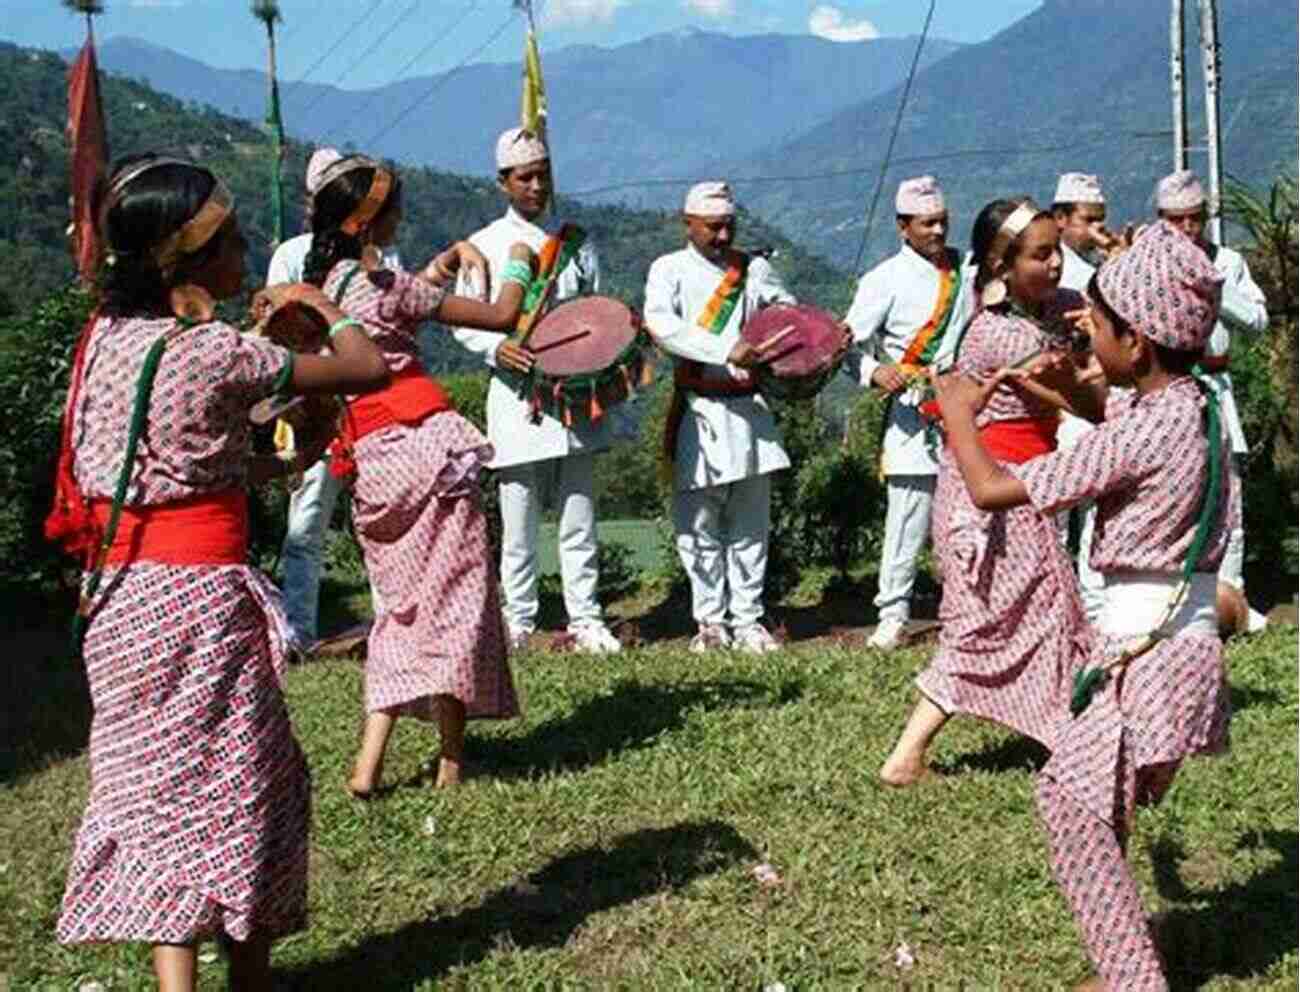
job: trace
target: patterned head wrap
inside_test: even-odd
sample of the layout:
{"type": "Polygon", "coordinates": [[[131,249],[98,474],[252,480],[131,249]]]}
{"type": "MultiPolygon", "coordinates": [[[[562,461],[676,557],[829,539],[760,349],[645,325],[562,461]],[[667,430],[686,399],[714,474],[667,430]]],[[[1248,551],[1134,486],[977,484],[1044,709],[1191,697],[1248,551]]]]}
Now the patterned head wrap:
{"type": "Polygon", "coordinates": [[[1157,210],[1180,212],[1194,209],[1205,204],[1206,196],[1198,177],[1190,170],[1183,169],[1173,173],[1163,178],[1157,183],[1154,196],[1157,210]]]}
{"type": "Polygon", "coordinates": [[[1096,275],[1097,288],[1106,303],[1138,332],[1153,342],[1181,351],[1198,352],[1204,348],[1217,320],[1223,279],[1203,251],[1168,222],[1161,220],[1147,228],[1128,250],[1104,263],[1096,275]]]}
{"type": "Polygon", "coordinates": [[[1059,177],[1053,201],[1057,204],[1106,204],[1099,179],[1096,175],[1073,172],[1066,172],[1059,177]]]}
{"type": "Polygon", "coordinates": [[[532,164],[549,158],[549,151],[544,141],[532,132],[520,127],[505,130],[498,138],[495,153],[497,170],[500,171],[532,164]]]}
{"type": "Polygon", "coordinates": [[[343,158],[342,154],[336,149],[331,147],[324,147],[314,152],[309,161],[306,172],[305,185],[308,193],[313,195],[324,185],[322,179],[326,169],[343,158]]]}
{"type": "Polygon", "coordinates": [[[688,215],[700,217],[729,217],[735,215],[736,209],[733,191],[728,183],[721,181],[708,181],[695,184],[688,191],[684,201],[683,212],[688,215]]]}
{"type": "Polygon", "coordinates": [[[395,183],[395,174],[381,162],[363,155],[351,155],[334,161],[321,170],[314,195],[338,178],[348,173],[364,169],[372,169],[374,173],[367,195],[339,226],[346,235],[355,236],[378,215],[386,202],[395,183]]]}
{"type": "MultiPolygon", "coordinates": [[[[149,249],[150,253],[159,269],[166,275],[170,274],[182,256],[196,252],[209,242],[225,223],[234,210],[234,200],[229,190],[221,180],[214,177],[214,185],[206,200],[196,213],[177,230],[149,249]]],[[[145,173],[161,167],[178,165],[193,169],[201,168],[192,163],[177,158],[159,157],[132,164],[119,172],[112,178],[99,214],[99,228],[107,242],[107,215],[124,197],[132,182],[145,173]]],[[[119,251],[110,242],[108,246],[107,259],[110,265],[119,251]]]]}
{"type": "Polygon", "coordinates": [[[944,211],[946,207],[943,191],[934,177],[929,174],[904,180],[900,183],[896,196],[896,214],[904,216],[926,216],[944,211]]]}

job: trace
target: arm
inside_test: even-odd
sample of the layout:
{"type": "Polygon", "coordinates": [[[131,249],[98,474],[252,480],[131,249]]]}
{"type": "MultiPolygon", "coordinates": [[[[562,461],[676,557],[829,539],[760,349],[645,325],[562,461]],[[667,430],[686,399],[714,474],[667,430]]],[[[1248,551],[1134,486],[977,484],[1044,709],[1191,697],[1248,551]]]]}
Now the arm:
{"type": "Polygon", "coordinates": [[[1220,317],[1232,330],[1249,333],[1258,333],[1267,329],[1269,323],[1265,295],[1258,285],[1254,282],[1244,258],[1235,253],[1225,275],[1220,308],[1220,317]]]}
{"type": "Polygon", "coordinates": [[[981,510],[1000,510],[1022,505],[1029,501],[1027,491],[1020,481],[1002,468],[988,453],[981,442],[974,419],[998,380],[994,379],[982,385],[968,376],[954,374],[941,376],[932,373],[931,377],[942,412],[947,442],[964,480],[973,503],[981,510]]]}
{"type": "Polygon", "coordinates": [[[731,349],[723,340],[722,335],[714,335],[683,318],[680,288],[666,260],[662,258],[653,263],[648,274],[645,295],[644,320],[649,332],[660,347],[672,355],[708,364],[726,365],[731,349]]]}
{"type": "Polygon", "coordinates": [[[850,363],[857,365],[859,384],[866,387],[875,386],[890,394],[901,391],[907,384],[906,379],[894,363],[879,360],[872,354],[879,333],[885,326],[894,302],[893,294],[876,268],[860,279],[853,302],[845,318],[845,323],[852,332],[854,348],[850,355],[850,363]]]}
{"type": "Polygon", "coordinates": [[[589,239],[583,243],[575,260],[579,277],[579,292],[583,295],[595,295],[599,293],[601,285],[601,270],[598,252],[589,239]]]}
{"type": "Polygon", "coordinates": [[[778,304],[796,305],[798,301],[782,282],[774,267],[765,259],[756,257],[751,261],[748,272],[748,287],[751,292],[756,309],[778,304]]]}

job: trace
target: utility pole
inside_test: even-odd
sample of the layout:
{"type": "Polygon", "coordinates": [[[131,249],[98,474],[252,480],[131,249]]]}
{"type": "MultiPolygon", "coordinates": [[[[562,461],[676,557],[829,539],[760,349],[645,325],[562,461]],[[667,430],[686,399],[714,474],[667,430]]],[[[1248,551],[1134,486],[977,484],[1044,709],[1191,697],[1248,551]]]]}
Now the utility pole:
{"type": "Polygon", "coordinates": [[[1173,158],[1175,171],[1188,168],[1187,135],[1187,115],[1184,68],[1184,0],[1171,0],[1170,27],[1170,74],[1173,122],[1173,158]]]}
{"type": "Polygon", "coordinates": [[[1200,40],[1205,89],[1205,106],[1209,169],[1209,238],[1215,244],[1222,244],[1222,153],[1220,137],[1220,54],[1217,24],[1217,0],[1200,0],[1200,40]]]}

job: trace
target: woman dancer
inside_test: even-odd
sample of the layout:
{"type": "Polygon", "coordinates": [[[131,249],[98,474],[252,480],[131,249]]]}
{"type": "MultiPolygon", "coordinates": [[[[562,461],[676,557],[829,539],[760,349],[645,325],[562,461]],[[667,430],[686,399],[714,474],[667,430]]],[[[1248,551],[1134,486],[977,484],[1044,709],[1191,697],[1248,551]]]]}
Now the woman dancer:
{"type": "Polygon", "coordinates": [[[1079,985],[1080,990],[1163,992],[1169,988],[1124,850],[1135,808],[1160,801],[1184,758],[1227,748],[1228,693],[1215,619],[1216,575],[1238,517],[1230,439],[1221,423],[1213,395],[1191,375],[1216,322],[1223,278],[1199,249],[1164,220],[1141,234],[1131,249],[1103,264],[1089,285],[1094,352],[1110,383],[1134,386],[1109,397],[1104,422],[1072,448],[1018,465],[1000,466],[981,441],[976,418],[980,389],[968,380],[941,381],[937,386],[953,458],[977,506],[995,512],[1030,506],[1045,518],[1093,498],[1098,510],[1091,562],[1105,576],[1105,599],[1091,664],[1075,685],[1070,713],[1056,730],[1054,753],[1039,776],[1036,801],[1050,843],[1053,872],[1070,905],[1099,976],[1079,985]]]}
{"type": "Polygon", "coordinates": [[[330,355],[300,356],[211,318],[211,302],[240,292],[245,248],[227,188],[205,168],[151,154],[119,163],[100,199],[99,232],[108,254],[99,306],[79,341],[66,409],[56,499],[46,533],[90,561],[78,620],[84,625],[83,651],[94,713],[90,736],[91,790],[73,852],[56,934],[61,942],[145,941],[151,944],[158,985],[168,992],[195,987],[197,942],[216,937],[228,947],[232,988],[269,989],[269,952],[273,940],[305,925],[309,780],[280,688],[289,633],[273,586],[247,563],[247,482],[270,473],[277,459],[250,459],[249,408],[278,391],[314,393],[374,388],[388,375],[379,350],[317,289],[299,286],[301,300],[331,326],[330,355]]]}
{"type": "MultiPolygon", "coordinates": [[[[896,787],[912,784],[925,773],[925,749],[951,714],[959,712],[997,721],[1049,746],[1068,691],[1072,660],[1088,635],[1069,562],[1056,539],[1052,522],[1030,507],[988,513],[974,505],[950,454],[941,455],[933,521],[933,543],[943,575],[938,652],[916,681],[922,696],[880,774],[883,781],[896,787]]],[[[1082,316],[1082,297],[1058,288],[1062,262],[1058,232],[1051,215],[1028,200],[997,200],[983,208],[973,228],[972,250],[979,264],[975,285],[983,306],[959,345],[954,370],[986,378],[1009,366],[1051,362],[1064,368],[1040,380],[1023,378],[987,381],[991,395],[978,420],[982,439],[995,458],[1010,465],[1053,450],[1060,408],[1094,420],[1100,418],[1105,389],[1082,382],[1070,354],[1073,320],[1082,316]]]]}
{"type": "Polygon", "coordinates": [[[369,635],[366,668],[366,718],[361,746],[346,788],[359,799],[371,796],[380,784],[386,746],[398,715],[439,721],[441,748],[436,786],[460,782],[466,718],[511,718],[519,711],[506,656],[497,582],[490,562],[486,522],[479,496],[478,476],[493,454],[487,439],[452,407],[447,394],[421,371],[416,333],[420,323],[433,318],[446,325],[502,330],[513,328],[531,272],[529,248],[515,245],[501,295],[493,305],[448,294],[462,246],[446,249],[420,274],[379,269],[379,248],[393,242],[402,213],[400,180],[394,171],[364,156],[349,156],[326,168],[313,203],[313,243],[305,263],[305,276],[361,323],[382,351],[393,379],[385,391],[353,399],[348,408],[342,442],[332,458],[331,471],[354,469],[353,519],[380,608],[369,635]]]}

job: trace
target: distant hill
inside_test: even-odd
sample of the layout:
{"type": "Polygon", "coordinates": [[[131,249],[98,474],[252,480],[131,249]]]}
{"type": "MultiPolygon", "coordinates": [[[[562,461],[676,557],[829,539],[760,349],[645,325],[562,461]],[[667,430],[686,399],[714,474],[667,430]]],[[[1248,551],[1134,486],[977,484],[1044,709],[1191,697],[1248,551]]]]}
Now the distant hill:
{"type": "MultiPolygon", "coordinates": [[[[767,35],[738,37],[690,29],[658,35],[618,47],[574,46],[543,53],[558,178],[564,190],[579,191],[641,178],[693,176],[716,171],[719,163],[789,139],[863,99],[889,90],[904,78],[915,50],[915,39],[891,38],[840,44],[812,36],[767,35]]],[[[362,150],[447,171],[476,175],[489,174],[495,136],[518,117],[521,65],[479,63],[430,77],[411,78],[370,90],[345,90],[315,82],[282,84],[283,113],[289,133],[304,140],[355,145],[362,150]]],[[[104,40],[99,49],[100,66],[187,101],[208,105],[233,116],[260,121],[265,112],[266,84],[262,72],[222,70],[131,37],[104,40]]],[[[933,64],[962,46],[935,39],[927,44],[921,64],[933,64]]],[[[618,191],[617,199],[634,204],[651,195],[633,188],[618,191]]]]}
{"type": "MultiPolygon", "coordinates": [[[[1079,170],[1102,175],[1114,220],[1148,217],[1154,180],[1172,170],[1168,51],[1168,3],[1163,0],[1046,0],[1043,6],[984,43],[963,48],[917,74],[865,259],[868,263],[895,249],[891,197],[900,178],[925,172],[937,174],[949,194],[955,242],[967,243],[975,212],[994,196],[1028,193],[1047,203],[1060,171],[1079,170]]],[[[793,237],[841,265],[853,265],[868,204],[900,98],[897,89],[862,102],[794,140],[732,163],[732,176],[819,176],[812,180],[737,184],[750,207],[793,237]]],[[[1226,172],[1263,188],[1281,170],[1295,170],[1297,131],[1297,5],[1276,0],[1223,0],[1220,13],[1223,74],[1221,105],[1226,172]]],[[[1203,129],[1202,87],[1194,5],[1189,5],[1187,69],[1191,132],[1199,144],[1203,129]]],[[[1205,155],[1196,154],[1191,164],[1205,175],[1205,155]]]]}
{"type": "MultiPolygon", "coordinates": [[[[0,312],[24,308],[73,277],[63,232],[67,221],[66,66],[57,55],[0,44],[0,150],[0,269],[7,276],[0,291],[0,312]]],[[[236,197],[240,219],[250,241],[248,286],[258,285],[269,258],[268,217],[268,142],[259,128],[207,108],[197,108],[133,82],[107,75],[102,90],[113,156],[150,150],[178,154],[210,167],[227,181],[236,197]]],[[[504,204],[493,183],[423,168],[403,167],[404,213],[400,247],[407,264],[423,263],[433,252],[499,216],[504,204]]],[[[657,255],[680,246],[683,239],[679,217],[671,213],[560,201],[560,213],[584,226],[600,249],[608,292],[636,305],[640,300],[648,267],[657,255]]],[[[746,245],[772,247],[778,266],[799,295],[844,307],[849,287],[844,276],[753,217],[745,222],[746,245]]],[[[309,148],[293,141],[286,165],[291,208],[288,231],[297,232],[301,222],[300,202],[291,192],[300,186],[309,148]]],[[[467,359],[453,344],[445,355],[447,366],[467,359]]]]}

